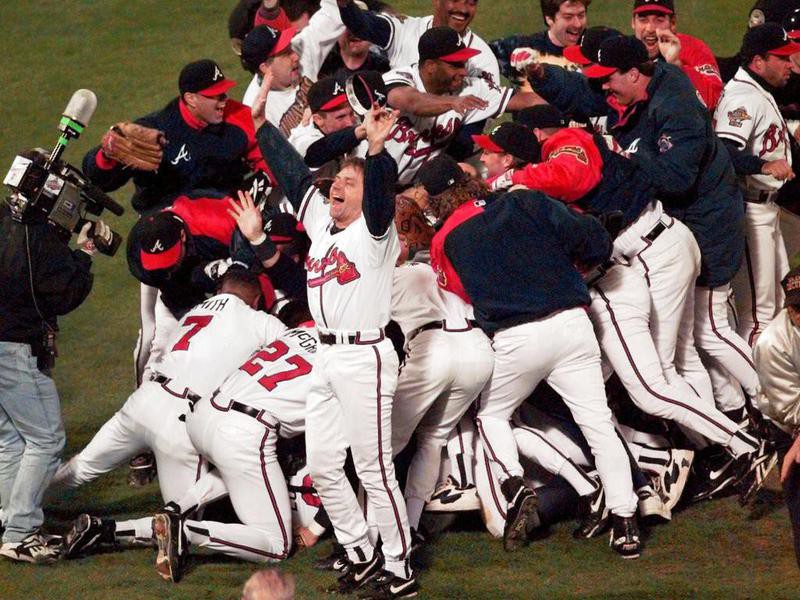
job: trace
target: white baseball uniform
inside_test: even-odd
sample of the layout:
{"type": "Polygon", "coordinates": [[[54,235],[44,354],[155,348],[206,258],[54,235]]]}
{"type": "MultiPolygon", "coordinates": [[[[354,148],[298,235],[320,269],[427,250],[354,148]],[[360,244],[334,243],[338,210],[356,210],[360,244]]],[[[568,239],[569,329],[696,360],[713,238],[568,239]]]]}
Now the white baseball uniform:
{"type": "Polygon", "coordinates": [[[387,570],[406,579],[411,575],[406,561],[411,544],[405,504],[396,481],[392,459],[391,422],[393,397],[397,383],[398,357],[383,328],[389,321],[394,266],[401,249],[394,222],[380,238],[371,235],[363,214],[342,230],[334,226],[325,197],[313,186],[306,191],[297,213],[312,242],[306,263],[309,306],[320,335],[321,342],[307,405],[307,459],[313,480],[332,522],[337,538],[353,561],[369,560],[374,552],[368,538],[366,521],[343,469],[347,446],[351,448],[356,470],[373,509],[382,540],[387,570]]]}
{"type": "MultiPolygon", "coordinates": [[[[315,331],[303,327],[286,331],[257,351],[223,382],[217,391],[195,403],[186,418],[186,429],[193,444],[206,460],[214,464],[229,493],[233,507],[241,523],[232,524],[208,521],[185,521],[185,531],[190,543],[210,550],[256,562],[280,561],[288,557],[292,542],[292,514],[286,480],[278,462],[276,444],[278,436],[293,437],[305,430],[305,409],[318,342],[315,331]]],[[[179,500],[182,510],[188,508],[179,500]]]]}
{"type": "MultiPolygon", "coordinates": [[[[732,283],[735,294],[739,323],[738,332],[752,346],[780,308],[783,295],[780,282],[789,269],[780,223],[780,208],[773,202],[783,183],[770,175],[747,175],[743,182],[745,199],[746,235],[745,261],[732,283]]],[[[788,128],[772,94],[761,86],[744,68],[740,68],[732,79],[726,85],[715,114],[715,131],[720,137],[732,141],[747,153],[767,161],[785,159],[792,165],[788,128]]]]}
{"type": "Polygon", "coordinates": [[[410,463],[405,491],[410,525],[416,529],[425,506],[435,489],[439,473],[442,447],[446,445],[448,437],[484,387],[492,372],[494,357],[489,338],[473,323],[473,307],[454,294],[438,287],[435,272],[426,263],[407,263],[395,269],[392,299],[392,317],[400,326],[406,338],[406,356],[400,370],[392,415],[392,443],[395,455],[404,449],[416,429],[417,435],[416,453],[410,463]]]}
{"type": "MultiPolygon", "coordinates": [[[[421,36],[429,29],[433,27],[433,16],[419,17],[405,16],[401,17],[385,14],[378,14],[389,23],[391,31],[389,42],[382,49],[386,50],[390,63],[391,68],[405,67],[419,62],[418,42],[421,36]]],[[[486,42],[470,30],[466,30],[462,37],[463,44],[481,53],[469,59],[466,64],[468,75],[473,78],[482,78],[495,85],[500,83],[499,66],[493,53],[486,42]]]]}
{"type": "MultiPolygon", "coordinates": [[[[312,84],[317,81],[321,67],[327,56],[345,30],[335,0],[323,0],[318,11],[311,18],[307,26],[292,39],[292,47],[299,56],[302,79],[299,85],[283,90],[271,90],[268,95],[265,110],[267,119],[278,127],[287,137],[293,128],[300,124],[304,111],[308,105],[307,93],[312,84]]],[[[259,94],[262,77],[258,74],[253,77],[244,94],[242,103],[251,107],[259,94]]]]}
{"type": "Polygon", "coordinates": [[[251,308],[237,296],[230,294],[219,294],[196,306],[182,318],[168,345],[169,350],[157,366],[152,379],[143,383],[128,399],[120,410],[106,422],[83,450],[60,467],[51,485],[74,488],[114,469],[136,454],[151,448],[155,455],[159,476],[159,484],[164,502],[176,501],[200,476],[208,467],[190,441],[183,419],[189,408],[189,402],[209,394],[257,348],[287,329],[277,318],[251,308]]]}
{"type": "MultiPolygon", "coordinates": [[[[474,95],[488,102],[488,107],[478,110],[470,110],[464,114],[451,110],[434,117],[419,116],[403,113],[398,119],[387,139],[385,146],[387,151],[395,160],[398,166],[398,185],[407,185],[412,183],[417,172],[422,165],[442,152],[454,138],[462,125],[478,122],[495,117],[504,112],[514,92],[511,88],[501,87],[484,79],[467,77],[464,81],[464,85],[457,95],[461,96],[474,95]]],[[[418,65],[413,65],[396,69],[385,74],[384,79],[387,86],[409,86],[423,93],[427,93],[419,73],[418,65]]]]}

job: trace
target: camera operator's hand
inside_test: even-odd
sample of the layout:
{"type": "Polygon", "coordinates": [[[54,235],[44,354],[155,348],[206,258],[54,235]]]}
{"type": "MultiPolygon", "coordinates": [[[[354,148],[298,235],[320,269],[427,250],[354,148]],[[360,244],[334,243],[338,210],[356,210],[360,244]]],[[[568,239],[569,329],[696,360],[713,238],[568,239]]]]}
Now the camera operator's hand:
{"type": "MultiPolygon", "coordinates": [[[[77,244],[80,250],[92,257],[97,251],[96,247],[92,239],[89,235],[89,231],[93,225],[90,221],[83,225],[78,235],[77,244]]],[[[99,225],[102,222],[98,222],[99,225]]]]}
{"type": "Polygon", "coordinates": [[[97,245],[104,246],[108,246],[112,243],[113,237],[113,232],[110,227],[101,220],[98,220],[95,225],[93,235],[93,239],[97,245]]]}

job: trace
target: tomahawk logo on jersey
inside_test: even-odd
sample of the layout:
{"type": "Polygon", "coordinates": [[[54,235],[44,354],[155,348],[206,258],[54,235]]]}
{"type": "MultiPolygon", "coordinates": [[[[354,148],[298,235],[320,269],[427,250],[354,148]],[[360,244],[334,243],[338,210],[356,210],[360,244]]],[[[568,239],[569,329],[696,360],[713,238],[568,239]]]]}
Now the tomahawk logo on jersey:
{"type": "Polygon", "coordinates": [[[386,234],[377,238],[369,232],[363,214],[341,231],[334,226],[325,197],[313,186],[308,189],[298,212],[301,221],[312,241],[307,260],[309,308],[317,326],[327,329],[354,330],[379,329],[389,321],[392,278],[392,271],[384,266],[388,257],[394,262],[401,251],[395,225],[391,224],[386,234]]]}

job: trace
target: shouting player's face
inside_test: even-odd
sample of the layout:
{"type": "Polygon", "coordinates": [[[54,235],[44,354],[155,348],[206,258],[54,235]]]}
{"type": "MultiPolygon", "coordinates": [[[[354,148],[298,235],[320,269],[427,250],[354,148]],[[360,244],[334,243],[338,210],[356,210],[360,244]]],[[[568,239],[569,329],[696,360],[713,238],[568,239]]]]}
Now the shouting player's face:
{"type": "Polygon", "coordinates": [[[577,44],[583,31],[586,27],[587,21],[587,14],[586,7],[583,2],[572,0],[567,0],[560,5],[559,9],[553,18],[545,17],[551,40],[562,47],[572,46],[577,44]]]}
{"type": "Polygon", "coordinates": [[[228,97],[225,93],[210,97],[195,93],[185,93],[184,100],[189,109],[189,111],[194,117],[207,124],[212,125],[221,123],[224,118],[224,111],[228,97]]]}
{"type": "Polygon", "coordinates": [[[632,21],[632,27],[635,37],[644,43],[647,49],[650,59],[655,58],[659,53],[659,40],[657,32],[660,30],[667,29],[675,33],[675,16],[661,13],[652,13],[633,14],[632,21]]]}
{"type": "Polygon", "coordinates": [[[434,26],[447,26],[462,34],[466,31],[473,19],[477,10],[478,0],[433,0],[434,26]]]}
{"type": "Polygon", "coordinates": [[[273,77],[272,89],[279,90],[285,90],[297,86],[300,81],[301,73],[298,54],[289,46],[283,51],[272,58],[271,68],[273,77]]]}
{"type": "Polygon", "coordinates": [[[362,210],[363,192],[364,184],[362,171],[352,166],[345,166],[335,177],[329,193],[330,209],[330,214],[337,227],[344,228],[357,219],[361,214],[362,210]]]}

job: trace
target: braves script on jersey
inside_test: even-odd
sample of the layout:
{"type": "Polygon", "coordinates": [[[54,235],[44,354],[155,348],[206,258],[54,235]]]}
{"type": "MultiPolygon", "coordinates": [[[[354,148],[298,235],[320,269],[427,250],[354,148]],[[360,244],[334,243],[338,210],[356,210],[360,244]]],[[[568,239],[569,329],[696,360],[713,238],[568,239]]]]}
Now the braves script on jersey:
{"type": "Polygon", "coordinates": [[[254,349],[276,338],[286,327],[275,317],[251,308],[237,296],[230,294],[220,294],[205,301],[187,313],[180,322],[177,330],[167,344],[168,352],[154,370],[168,377],[182,381],[195,393],[203,396],[212,393],[223,378],[244,362],[254,349]]]}
{"type": "MultiPolygon", "coordinates": [[[[740,68],[734,77],[726,86],[715,115],[715,131],[719,136],[733,141],[748,153],[768,161],[786,159],[791,166],[792,156],[789,147],[789,135],[786,123],[773,96],[751,77],[745,69],[740,68]]],[[[780,181],[769,175],[747,175],[747,188],[768,191],[780,189],[784,182],[780,181]]]]}
{"type": "MultiPolygon", "coordinates": [[[[398,167],[398,185],[407,185],[412,183],[417,171],[423,163],[439,154],[452,140],[462,125],[477,122],[492,118],[504,112],[513,93],[512,89],[501,87],[482,79],[466,78],[463,87],[458,96],[474,95],[488,102],[488,106],[481,110],[471,110],[463,114],[453,110],[434,117],[427,117],[402,114],[395,125],[386,142],[386,150],[396,160],[398,167]]],[[[417,66],[393,70],[383,76],[388,87],[399,86],[410,86],[423,93],[426,91],[417,66]]]]}
{"type": "Polygon", "coordinates": [[[310,187],[299,209],[299,216],[312,242],[306,262],[309,305],[317,327],[352,331],[382,328],[389,320],[393,267],[400,250],[399,240],[393,223],[383,238],[375,238],[369,233],[363,214],[343,231],[335,227],[329,213],[329,207],[324,197],[315,187],[310,187]]]}
{"type": "Polygon", "coordinates": [[[279,434],[283,437],[292,437],[305,431],[305,416],[306,400],[310,387],[312,370],[318,343],[317,333],[312,329],[296,328],[284,332],[275,341],[253,353],[220,387],[220,396],[236,399],[252,407],[264,410],[280,422],[279,434]]]}

